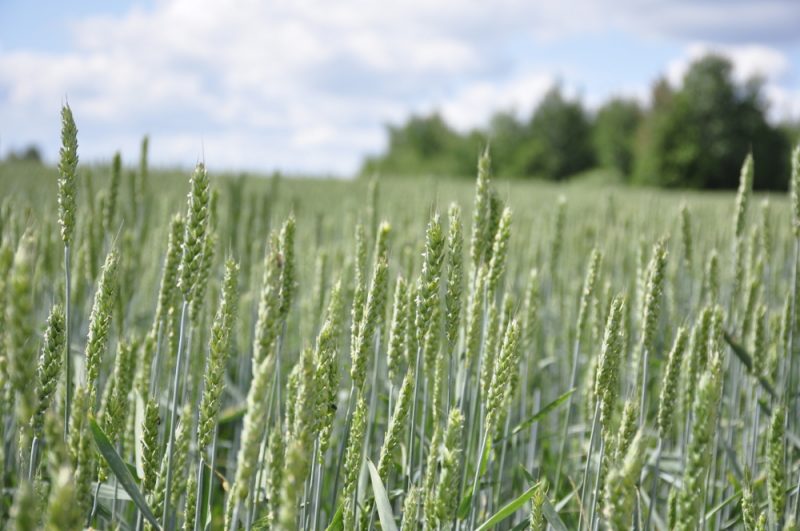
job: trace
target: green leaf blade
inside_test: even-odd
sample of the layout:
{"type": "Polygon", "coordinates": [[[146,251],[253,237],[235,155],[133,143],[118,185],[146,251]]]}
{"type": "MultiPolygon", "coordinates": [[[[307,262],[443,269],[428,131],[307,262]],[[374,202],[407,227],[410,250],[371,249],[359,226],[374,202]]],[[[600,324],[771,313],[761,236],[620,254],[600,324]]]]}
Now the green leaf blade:
{"type": "Polygon", "coordinates": [[[128,494],[141,513],[156,530],[160,530],[160,526],[141,492],[138,488],[134,479],[128,467],[116,451],[107,436],[97,423],[93,417],[90,421],[90,426],[95,444],[99,452],[105,460],[123,488],[128,494]]]}
{"type": "Polygon", "coordinates": [[[378,513],[381,524],[381,528],[385,531],[397,531],[397,529],[391,506],[385,489],[377,470],[372,462],[368,458],[367,463],[369,470],[378,513]]]}
{"type": "Polygon", "coordinates": [[[480,526],[475,531],[483,531],[488,530],[513,514],[531,498],[537,489],[537,485],[535,485],[500,509],[480,526]]]}

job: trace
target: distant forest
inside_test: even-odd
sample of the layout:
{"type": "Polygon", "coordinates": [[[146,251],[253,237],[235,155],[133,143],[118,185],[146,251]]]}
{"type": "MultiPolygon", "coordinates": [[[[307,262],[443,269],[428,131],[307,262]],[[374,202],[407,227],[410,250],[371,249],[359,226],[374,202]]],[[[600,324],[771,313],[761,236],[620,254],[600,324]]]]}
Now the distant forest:
{"type": "Polygon", "coordinates": [[[759,189],[786,189],[790,172],[788,156],[800,130],[797,123],[772,124],[767,120],[768,103],[764,94],[762,80],[754,78],[740,84],[734,78],[732,65],[728,59],[715,55],[708,55],[693,62],[678,87],[672,86],[663,78],[654,83],[649,108],[632,99],[614,98],[590,113],[579,99],[568,99],[557,85],[549,91],[527,119],[519,119],[512,111],[494,114],[487,127],[462,134],[451,128],[437,112],[427,116],[412,116],[404,125],[388,127],[389,141],[386,153],[365,160],[362,174],[409,175],[428,174],[473,177],[478,152],[486,145],[490,144],[493,172],[500,177],[565,180],[592,169],[604,169],[624,182],[657,186],[714,189],[734,188],[738,185],[740,168],[747,153],[752,151],[755,162],[755,187],[759,189]]]}

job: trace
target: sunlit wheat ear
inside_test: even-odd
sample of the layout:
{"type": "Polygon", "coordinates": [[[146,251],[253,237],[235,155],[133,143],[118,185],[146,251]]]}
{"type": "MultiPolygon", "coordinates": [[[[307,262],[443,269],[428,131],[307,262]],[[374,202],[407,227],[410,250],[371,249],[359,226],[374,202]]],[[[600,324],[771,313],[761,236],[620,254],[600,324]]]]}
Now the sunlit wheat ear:
{"type": "Polygon", "coordinates": [[[713,309],[711,317],[708,341],[709,356],[708,367],[712,367],[712,364],[722,355],[718,353],[724,347],[724,332],[725,314],[721,306],[717,305],[713,309]]]}
{"type": "Polygon", "coordinates": [[[500,218],[498,226],[492,246],[492,254],[489,266],[487,289],[490,294],[495,294],[501,277],[505,271],[508,252],[508,243],[510,238],[512,213],[510,208],[505,208],[500,218]]]}
{"type": "Polygon", "coordinates": [[[463,439],[464,431],[464,416],[458,408],[452,408],[449,414],[443,444],[441,450],[441,468],[437,490],[436,512],[439,522],[450,522],[454,517],[459,500],[459,483],[463,468],[462,456],[464,443],[463,439]]]}
{"type": "Polygon", "coordinates": [[[752,485],[750,479],[749,469],[745,469],[745,477],[742,486],[742,493],[741,504],[742,518],[745,531],[755,531],[757,524],[758,510],[753,497],[752,485]]]}
{"type": "MultiPolygon", "coordinates": [[[[502,436],[502,430],[506,423],[506,419],[512,402],[516,395],[520,380],[519,361],[523,355],[522,344],[522,325],[517,321],[519,328],[519,336],[517,348],[517,365],[516,369],[511,371],[508,382],[503,393],[502,404],[499,415],[495,435],[502,436]]],[[[503,302],[503,314],[502,318],[501,329],[507,332],[512,321],[515,321],[515,314],[517,306],[514,296],[510,293],[506,293],[503,302]]]]}
{"type": "Polygon", "coordinates": [[[195,324],[199,323],[202,309],[205,303],[205,294],[207,289],[215,254],[218,238],[215,232],[209,228],[204,239],[203,244],[202,259],[197,274],[194,291],[189,310],[190,321],[195,324]]]}
{"type": "MultiPolygon", "coordinates": [[[[7,243],[0,243],[0,329],[6,330],[7,317],[7,313],[10,303],[7,288],[14,257],[14,253],[11,248],[7,243]]],[[[9,345],[4,337],[0,339],[0,377],[4,383],[7,379],[8,359],[8,349],[9,345]]],[[[0,404],[4,405],[5,393],[0,392],[0,404]]]]}
{"type": "Polygon", "coordinates": [[[416,324],[417,307],[416,304],[418,289],[418,284],[415,282],[409,282],[407,285],[407,311],[408,315],[406,327],[405,354],[405,360],[406,364],[415,363],[419,343],[417,339],[416,324]]]}
{"type": "Polygon", "coordinates": [[[398,277],[396,281],[394,293],[392,315],[391,320],[387,353],[387,363],[388,375],[390,382],[394,382],[396,378],[401,366],[406,345],[408,318],[408,301],[407,284],[403,277],[398,277]]]}
{"type": "Polygon", "coordinates": [[[235,328],[238,312],[238,264],[230,258],[226,263],[220,300],[211,331],[208,360],[204,374],[203,392],[200,404],[197,440],[197,451],[201,456],[210,445],[216,426],[224,384],[224,377],[225,371],[232,346],[232,339],[235,328]]]}
{"type": "Polygon", "coordinates": [[[664,287],[667,253],[665,240],[661,240],[654,246],[647,272],[647,280],[644,295],[644,304],[642,310],[642,348],[652,352],[661,306],[661,297],[664,287]]]}
{"type": "MultiPolygon", "coordinates": [[[[164,512],[166,497],[166,480],[168,469],[168,454],[163,454],[158,467],[158,472],[153,492],[148,500],[155,517],[163,522],[165,511],[164,512]]],[[[150,531],[155,528],[148,523],[144,526],[146,530],[150,531]]]]}
{"type": "Polygon", "coordinates": [[[86,384],[89,407],[93,410],[95,402],[101,361],[107,344],[114,307],[114,299],[116,295],[117,285],[118,253],[113,248],[108,254],[104,263],[95,296],[89,323],[89,330],[85,352],[86,374],[86,384]]]}
{"type": "Polygon", "coordinates": [[[692,218],[690,209],[686,203],[681,203],[680,216],[681,239],[683,260],[684,264],[688,269],[692,267],[694,253],[692,231],[692,218]]]}
{"type": "Polygon", "coordinates": [[[140,176],[143,181],[147,179],[149,170],[148,166],[149,144],[149,136],[146,135],[142,137],[140,147],[140,151],[139,170],[140,176]]]}
{"type": "MultiPolygon", "coordinates": [[[[113,374],[106,384],[102,402],[100,420],[104,430],[112,444],[118,444],[124,435],[123,431],[127,423],[127,417],[129,413],[128,400],[132,385],[135,362],[134,349],[130,342],[121,341],[118,345],[113,374]]],[[[105,481],[108,477],[108,468],[104,461],[99,463],[98,480],[105,481]]]]}
{"type": "Polygon", "coordinates": [[[678,394],[678,384],[683,355],[686,348],[687,340],[687,331],[682,327],[680,327],[676,333],[673,345],[668,357],[667,366],[663,377],[659,399],[659,406],[657,420],[659,435],[660,439],[668,439],[672,427],[672,421],[675,416],[675,404],[678,394]]]}
{"type": "Polygon", "coordinates": [[[138,395],[144,399],[149,393],[150,382],[153,372],[153,362],[155,355],[157,338],[157,334],[151,329],[142,340],[141,338],[139,347],[141,356],[136,365],[136,371],[134,383],[134,388],[138,395]]]}
{"type": "Polygon", "coordinates": [[[709,255],[706,266],[705,273],[706,299],[706,303],[711,305],[719,303],[720,285],[719,258],[716,250],[712,249],[709,255]]]}
{"type": "Polygon", "coordinates": [[[547,526],[544,514],[543,506],[547,498],[547,493],[548,487],[546,479],[542,479],[536,486],[536,489],[531,500],[531,512],[529,518],[529,525],[528,529],[531,531],[545,531],[547,526]]]}
{"type": "Polygon", "coordinates": [[[36,367],[36,359],[35,342],[30,340],[34,335],[32,324],[34,319],[33,308],[33,279],[35,260],[35,242],[33,233],[28,231],[21,238],[14,256],[7,287],[6,323],[8,332],[4,334],[6,342],[5,348],[8,360],[7,373],[10,387],[16,398],[16,410],[17,424],[21,427],[24,440],[23,448],[30,444],[29,433],[30,420],[35,415],[37,398],[35,385],[36,367]]]}
{"type": "Polygon", "coordinates": [[[344,529],[353,529],[356,515],[356,504],[353,498],[361,465],[361,461],[367,418],[367,401],[363,393],[359,393],[351,427],[351,430],[345,455],[344,468],[344,480],[342,492],[343,514],[344,529]]]}
{"type": "Polygon", "coordinates": [[[294,427],[295,415],[297,411],[297,400],[300,383],[300,375],[301,365],[297,362],[288,373],[286,385],[286,399],[285,426],[287,443],[291,440],[294,427]]]}
{"type": "Polygon", "coordinates": [[[486,227],[484,237],[486,241],[484,255],[482,258],[483,263],[488,265],[491,260],[493,254],[495,238],[498,232],[500,221],[504,207],[504,203],[498,194],[494,189],[490,189],[489,196],[489,203],[486,227]]]}
{"type": "MultiPolygon", "coordinates": [[[[426,333],[422,351],[424,356],[424,368],[423,375],[428,385],[432,385],[434,394],[432,404],[434,408],[438,408],[441,404],[441,394],[438,394],[441,390],[442,385],[444,357],[441,348],[441,309],[438,304],[434,307],[426,333]]],[[[434,415],[433,420],[438,420],[441,410],[433,410],[434,415]]]]}
{"type": "Polygon", "coordinates": [[[773,206],[767,197],[760,202],[760,215],[761,221],[760,228],[762,235],[762,246],[761,250],[764,256],[771,256],[773,252],[774,240],[776,234],[774,229],[772,212],[773,210],[773,206]]]}
{"type": "Polygon", "coordinates": [[[427,456],[427,460],[423,482],[423,500],[422,504],[423,510],[423,519],[426,528],[431,529],[436,528],[439,523],[438,519],[436,489],[436,480],[439,456],[442,443],[443,434],[441,425],[436,424],[434,428],[433,435],[431,439],[431,450],[427,456]]]}
{"type": "Polygon", "coordinates": [[[69,438],[69,444],[74,472],[73,478],[76,494],[76,502],[85,517],[91,506],[91,483],[93,479],[95,450],[89,430],[89,414],[90,408],[88,391],[85,386],[81,386],[76,389],[72,413],[69,438]]]}
{"type": "Polygon", "coordinates": [[[400,531],[414,531],[418,529],[417,520],[419,504],[420,490],[417,486],[411,486],[407,492],[403,506],[401,527],[400,531]]]}
{"type": "Polygon", "coordinates": [[[445,247],[445,241],[439,216],[435,214],[429,222],[426,232],[425,251],[424,250],[422,269],[418,280],[416,305],[415,326],[417,341],[423,343],[430,325],[435,306],[439,304],[441,274],[445,247]]]}
{"type": "Polygon", "coordinates": [[[199,163],[196,167],[190,182],[190,190],[187,200],[187,210],[179,276],[179,286],[185,302],[191,300],[202,264],[202,259],[208,223],[209,182],[204,163],[199,163]]]}
{"type": "Polygon", "coordinates": [[[63,358],[63,352],[65,341],[65,325],[63,308],[59,305],[55,305],[51,310],[47,323],[37,369],[38,375],[38,404],[34,421],[34,431],[37,436],[41,436],[44,423],[44,417],[45,413],[52,403],[57,384],[60,378],[63,358]]]}
{"type": "Polygon", "coordinates": [[[446,313],[445,318],[445,326],[448,348],[448,352],[453,352],[457,342],[461,313],[463,285],[463,241],[461,215],[460,207],[455,203],[450,206],[448,213],[449,225],[447,240],[448,267],[445,300],[446,313]]]}
{"type": "Polygon", "coordinates": [[[487,273],[486,267],[482,266],[477,274],[475,289],[471,293],[467,314],[467,318],[465,334],[465,354],[464,356],[469,364],[477,364],[477,360],[479,355],[481,344],[482,325],[484,317],[485,285],[487,273]]]}
{"type": "Polygon", "coordinates": [[[386,300],[388,288],[388,264],[384,258],[380,257],[374,265],[373,275],[364,310],[362,322],[359,328],[356,347],[353,352],[352,365],[350,373],[353,384],[356,389],[360,389],[365,382],[368,358],[375,339],[375,333],[381,318],[385,313],[386,300]]]}
{"type": "Polygon", "coordinates": [[[736,239],[741,238],[744,233],[748,203],[753,188],[754,166],[752,153],[748,153],[743,163],[741,170],[739,186],[737,192],[733,226],[734,228],[734,235],[736,239]]]}
{"type": "Polygon", "coordinates": [[[605,438],[609,437],[619,389],[619,377],[622,349],[622,322],[624,299],[621,295],[617,295],[612,302],[606,325],[595,382],[594,394],[600,402],[600,422],[605,438]]]}
{"type": "Polygon", "coordinates": [[[158,331],[158,327],[164,322],[168,309],[175,301],[175,296],[178,291],[177,288],[185,225],[182,217],[177,214],[171,219],[166,254],[164,262],[153,325],[154,336],[158,331]]]}
{"type": "Polygon", "coordinates": [[[499,356],[496,361],[495,368],[487,398],[486,421],[485,432],[493,435],[500,413],[500,408],[504,405],[506,388],[511,378],[512,371],[518,371],[519,353],[519,339],[520,331],[518,323],[515,319],[510,323],[505,332],[499,356]]]}
{"type": "Polygon", "coordinates": [[[707,306],[703,308],[693,326],[688,348],[689,352],[687,364],[687,370],[684,376],[684,398],[683,405],[684,411],[689,412],[693,405],[697,384],[702,373],[705,369],[707,364],[710,331],[712,316],[712,307],[707,306]]]}
{"type": "Polygon", "coordinates": [[[153,494],[158,476],[158,469],[160,461],[160,450],[158,444],[158,432],[160,423],[158,403],[154,400],[148,400],[145,407],[145,414],[142,427],[142,438],[140,442],[141,448],[144,476],[142,479],[143,490],[145,494],[153,494]]]}
{"type": "Polygon", "coordinates": [[[641,338],[635,365],[636,388],[640,397],[639,413],[641,426],[647,419],[648,408],[647,395],[648,385],[650,356],[655,354],[655,341],[661,308],[667,257],[666,242],[663,238],[654,246],[647,272],[647,280],[644,293],[644,301],[641,320],[642,325],[641,338]]]}
{"type": "Polygon", "coordinates": [[[63,105],[61,113],[62,122],[60,155],[58,167],[59,171],[58,192],[59,214],[59,223],[61,227],[61,234],[62,240],[66,246],[71,243],[75,225],[77,188],[76,175],[78,160],[78,153],[77,128],[75,124],[72,111],[69,105],[63,105]]]}
{"type": "Polygon", "coordinates": [[[289,443],[286,449],[285,465],[280,497],[279,528],[284,529],[290,529],[295,526],[298,512],[298,501],[303,493],[303,485],[310,471],[311,457],[313,453],[313,440],[318,423],[316,403],[321,397],[318,391],[314,370],[315,370],[313,355],[311,349],[305,349],[302,353],[298,362],[299,372],[299,383],[296,401],[296,413],[289,443]]]}
{"type": "Polygon", "coordinates": [[[351,351],[358,342],[358,336],[366,302],[367,282],[367,246],[365,230],[363,224],[357,223],[355,231],[355,253],[353,261],[354,272],[353,273],[353,291],[351,311],[351,351]]]}
{"type": "Polygon", "coordinates": [[[786,489],[787,485],[785,461],[785,426],[784,422],[785,416],[785,410],[782,404],[774,409],[769,428],[767,444],[768,470],[768,488],[770,508],[775,522],[782,522],[786,505],[786,489]]]}
{"type": "MultiPolygon", "coordinates": [[[[790,359],[791,342],[792,326],[792,305],[793,295],[790,293],[785,296],[783,310],[780,317],[779,333],[780,341],[778,347],[780,350],[780,355],[786,359],[790,359]]],[[[779,354],[776,352],[774,359],[771,363],[774,367],[776,373],[779,363],[778,358],[779,354]]]]}
{"type": "Polygon", "coordinates": [[[103,228],[108,234],[116,231],[114,226],[116,218],[120,182],[121,178],[122,166],[121,154],[116,152],[112,160],[111,177],[108,192],[108,197],[103,214],[103,228]]]}
{"type": "Polygon", "coordinates": [[[709,465],[709,457],[713,449],[721,386],[721,361],[718,351],[713,351],[708,368],[701,377],[693,407],[693,423],[691,427],[691,436],[688,446],[682,486],[677,499],[677,514],[676,529],[689,531],[695,529],[704,511],[702,506],[704,498],[706,473],[709,465]]]}
{"type": "Polygon", "coordinates": [[[281,319],[285,319],[289,312],[293,303],[297,287],[295,258],[295,244],[296,224],[294,216],[292,214],[286,221],[283,226],[280,233],[280,252],[283,262],[281,274],[279,295],[280,297],[280,307],[279,311],[281,319]]]}
{"type": "Polygon", "coordinates": [[[567,199],[563,195],[558,198],[550,248],[550,274],[551,278],[557,278],[557,268],[559,264],[561,254],[563,247],[563,243],[566,224],[567,206],[567,199]]]}
{"type": "Polygon", "coordinates": [[[753,335],[752,343],[753,361],[752,372],[757,377],[763,377],[771,380],[769,365],[767,338],[767,329],[768,325],[767,320],[767,308],[765,304],[759,303],[754,312],[753,335]]]}
{"type": "Polygon", "coordinates": [[[279,312],[280,297],[279,296],[282,262],[279,250],[279,239],[277,234],[273,232],[270,236],[268,250],[264,260],[264,269],[258,306],[253,347],[253,359],[255,364],[260,365],[266,358],[274,358],[273,348],[278,334],[279,312]]]}
{"type": "Polygon", "coordinates": [[[377,176],[372,176],[369,180],[367,187],[367,206],[366,210],[367,218],[369,221],[369,226],[370,234],[373,238],[378,227],[377,223],[379,212],[378,207],[379,185],[378,187],[379,181],[377,176]]]}
{"type": "Polygon", "coordinates": [[[646,438],[640,430],[633,439],[622,460],[608,473],[605,484],[604,507],[604,513],[610,528],[616,531],[624,531],[631,528],[634,503],[636,496],[636,484],[639,478],[641,470],[644,464],[645,449],[647,445],[646,438]]]}
{"type": "Polygon", "coordinates": [[[186,499],[183,514],[183,531],[192,531],[194,528],[195,517],[197,502],[197,466],[193,462],[189,469],[187,478],[185,491],[186,499]]]}
{"type": "Polygon", "coordinates": [[[793,218],[792,228],[795,238],[800,237],[800,144],[798,144],[791,153],[791,167],[790,194],[793,218]]]}
{"type": "Polygon", "coordinates": [[[315,369],[316,389],[319,396],[316,405],[318,420],[317,430],[319,434],[319,458],[322,463],[330,441],[337,406],[340,375],[338,366],[343,323],[343,305],[341,291],[341,282],[337,281],[332,288],[327,312],[327,316],[317,339],[315,354],[315,369]]]}
{"type": "Polygon", "coordinates": [[[258,464],[258,457],[261,439],[265,429],[268,412],[268,401],[264,399],[273,376],[275,361],[275,355],[267,355],[253,368],[253,375],[247,396],[246,409],[242,427],[241,440],[236,462],[237,466],[234,480],[228,500],[226,511],[226,528],[230,529],[236,506],[246,501],[249,497],[251,480],[258,464]]]}
{"type": "Polygon", "coordinates": [[[597,249],[593,249],[591,254],[587,271],[582,290],[578,308],[578,313],[576,325],[576,334],[577,342],[581,340],[584,333],[590,302],[594,294],[602,260],[602,253],[597,249]]]}
{"type": "Polygon", "coordinates": [[[488,234],[490,208],[491,178],[490,173],[491,162],[488,145],[479,158],[477,180],[475,190],[475,197],[473,211],[473,222],[470,246],[470,253],[473,270],[477,270],[491,242],[492,235],[488,234]]]}
{"type": "Polygon", "coordinates": [[[175,442],[174,459],[172,465],[176,473],[173,488],[170,494],[170,502],[173,507],[177,507],[180,498],[186,490],[187,476],[187,462],[189,455],[189,446],[191,441],[192,421],[193,417],[192,412],[192,403],[186,402],[181,410],[181,416],[178,422],[175,442]]]}
{"type": "Polygon", "coordinates": [[[279,426],[275,426],[270,432],[268,445],[267,460],[268,471],[266,488],[267,500],[267,506],[265,511],[267,524],[272,525],[277,519],[280,506],[281,484],[282,486],[285,461],[285,443],[282,432],[279,426]]]}
{"type": "Polygon", "coordinates": [[[624,458],[637,431],[638,409],[638,402],[635,398],[630,398],[625,401],[619,426],[615,446],[615,459],[620,460],[624,458]]]}
{"type": "Polygon", "coordinates": [[[502,338],[500,327],[500,317],[496,302],[489,304],[486,320],[484,344],[480,376],[480,389],[482,397],[488,396],[495,368],[495,363],[502,338]]]}
{"type": "Polygon", "coordinates": [[[326,298],[326,292],[328,288],[328,283],[329,271],[331,262],[329,253],[323,250],[318,253],[315,261],[313,287],[312,296],[308,303],[312,313],[312,332],[318,330],[319,322],[323,315],[326,298]]]}
{"type": "Polygon", "coordinates": [[[522,336],[523,338],[522,343],[523,353],[530,353],[533,347],[536,335],[536,324],[539,312],[540,302],[540,276],[537,269],[532,269],[529,274],[528,281],[525,293],[524,306],[524,320],[522,324],[523,331],[522,336]]]}
{"type": "Polygon", "coordinates": [[[388,476],[393,457],[393,453],[397,447],[403,434],[406,424],[413,392],[414,376],[414,365],[410,365],[401,385],[397,401],[389,423],[381,450],[378,465],[378,471],[381,478],[385,480],[388,476]]]}

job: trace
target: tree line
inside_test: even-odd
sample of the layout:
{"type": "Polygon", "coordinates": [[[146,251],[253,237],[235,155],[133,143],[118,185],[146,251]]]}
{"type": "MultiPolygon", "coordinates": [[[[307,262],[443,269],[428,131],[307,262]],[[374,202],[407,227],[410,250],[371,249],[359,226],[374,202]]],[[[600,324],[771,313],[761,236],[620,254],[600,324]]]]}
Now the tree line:
{"type": "Polygon", "coordinates": [[[737,187],[742,162],[748,152],[752,152],[755,160],[755,187],[762,189],[786,189],[789,176],[789,151],[799,132],[797,123],[772,124],[767,118],[768,106],[761,79],[755,78],[740,82],[735,79],[731,62],[724,57],[710,54],[692,63],[678,86],[672,86],[664,77],[654,83],[649,106],[644,106],[634,99],[613,98],[594,112],[589,112],[580,100],[567,97],[558,85],[550,89],[528,118],[520,118],[513,112],[497,112],[486,127],[460,133],[449,126],[439,113],[410,117],[405,124],[388,126],[389,143],[385,153],[366,159],[361,170],[365,174],[410,175],[429,174],[473,177],[477,152],[488,143],[491,147],[493,169],[498,176],[510,178],[540,178],[561,181],[595,168],[609,170],[625,182],[657,186],[717,189],[737,187]]]}

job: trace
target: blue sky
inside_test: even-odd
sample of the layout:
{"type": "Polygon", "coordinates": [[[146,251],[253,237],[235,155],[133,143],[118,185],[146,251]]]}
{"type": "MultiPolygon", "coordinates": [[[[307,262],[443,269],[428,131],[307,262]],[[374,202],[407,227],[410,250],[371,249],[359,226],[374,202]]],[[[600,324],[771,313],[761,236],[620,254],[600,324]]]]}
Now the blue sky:
{"type": "Polygon", "coordinates": [[[460,130],[483,126],[497,110],[513,110],[525,118],[554,82],[593,109],[613,95],[635,97],[646,103],[651,83],[661,74],[677,84],[690,61],[711,50],[726,55],[734,62],[736,77],[763,76],[773,119],[800,119],[800,2],[793,0],[568,0],[557,2],[513,0],[407,0],[403,2],[278,0],[236,0],[229,2],[198,0],[100,1],[0,0],[0,153],[36,142],[50,161],[58,155],[60,104],[68,99],[78,121],[81,158],[86,161],[106,161],[118,149],[126,160],[135,160],[140,136],[151,135],[151,158],[155,164],[189,167],[202,155],[212,169],[348,174],[356,171],[364,155],[378,152],[386,145],[385,123],[400,123],[408,114],[439,111],[460,130]]]}

